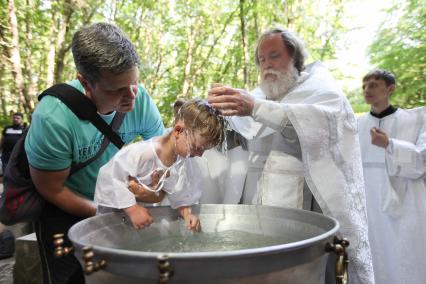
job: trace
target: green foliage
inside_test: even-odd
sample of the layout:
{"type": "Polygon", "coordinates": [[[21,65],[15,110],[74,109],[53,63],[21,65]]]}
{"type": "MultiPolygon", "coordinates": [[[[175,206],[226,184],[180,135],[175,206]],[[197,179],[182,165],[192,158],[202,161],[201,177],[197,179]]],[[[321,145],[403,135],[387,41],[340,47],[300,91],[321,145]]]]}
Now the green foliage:
{"type": "Polygon", "coordinates": [[[11,124],[11,119],[7,116],[8,117],[4,116],[0,116],[0,131],[3,131],[4,127],[11,124]]]}
{"type": "Polygon", "coordinates": [[[388,70],[394,73],[397,79],[397,88],[395,93],[392,97],[392,103],[399,106],[408,108],[426,105],[426,9],[426,5],[424,1],[412,0],[406,1],[398,1],[389,11],[389,16],[397,20],[384,23],[379,31],[376,39],[370,47],[371,62],[380,68],[388,70]],[[403,13],[398,16],[396,12],[403,10],[403,13]]]}
{"type": "MultiPolygon", "coordinates": [[[[334,0],[315,1],[311,0],[270,0],[266,1],[250,0],[217,0],[213,1],[195,0],[136,0],[132,1],[70,0],[65,1],[53,0],[15,0],[19,29],[21,61],[26,89],[30,90],[32,81],[36,86],[32,99],[36,103],[35,95],[47,87],[49,74],[52,70],[48,69],[49,50],[59,37],[58,27],[67,20],[66,14],[71,10],[63,44],[56,47],[55,59],[63,61],[64,67],[56,80],[63,81],[74,78],[76,73],[69,48],[73,33],[83,25],[100,21],[113,22],[123,29],[135,45],[141,57],[141,80],[159,108],[166,125],[170,122],[172,115],[172,104],[177,98],[206,97],[211,83],[221,83],[241,88],[255,88],[258,80],[258,70],[254,63],[254,52],[259,35],[264,31],[277,26],[288,28],[296,32],[304,39],[311,56],[309,61],[332,59],[335,54],[335,43],[346,29],[341,22],[345,6],[344,1],[334,0]],[[245,39],[247,53],[243,51],[241,22],[245,23],[245,39]],[[59,50],[63,48],[66,52],[63,58],[58,57],[59,50]],[[244,68],[248,71],[245,77],[244,68]]],[[[7,0],[0,0],[2,4],[0,11],[0,31],[4,32],[0,47],[3,56],[0,67],[0,89],[5,96],[6,110],[19,108],[20,101],[13,92],[13,81],[9,64],[2,63],[11,61],[7,54],[7,47],[10,41],[7,0]]]]}
{"type": "Polygon", "coordinates": [[[361,91],[347,91],[345,92],[352,107],[355,113],[362,113],[367,112],[370,110],[371,106],[365,103],[365,101],[361,91]]]}

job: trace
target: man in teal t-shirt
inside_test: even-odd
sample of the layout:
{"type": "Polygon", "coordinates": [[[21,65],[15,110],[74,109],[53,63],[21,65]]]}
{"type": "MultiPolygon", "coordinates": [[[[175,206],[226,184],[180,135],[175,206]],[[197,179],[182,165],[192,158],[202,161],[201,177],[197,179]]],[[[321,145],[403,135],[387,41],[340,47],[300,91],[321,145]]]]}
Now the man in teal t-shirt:
{"type": "MultiPolygon", "coordinates": [[[[103,140],[103,135],[91,122],[79,120],[70,109],[56,97],[46,96],[41,101],[32,117],[32,126],[26,140],[26,148],[30,165],[35,168],[51,171],[62,170],[70,167],[71,163],[81,163],[96,155],[103,140]]],[[[146,139],[163,134],[163,125],[157,108],[142,86],[138,85],[137,93],[135,93],[135,105],[132,111],[127,113],[121,126],[117,132],[126,144],[134,140],[139,135],[146,139]]],[[[93,201],[94,192],[98,170],[119,150],[111,143],[99,158],[68,178],[65,183],[67,187],[93,201]]],[[[84,93],[84,89],[78,80],[74,80],[67,83],[84,93]]],[[[111,114],[99,114],[109,125],[115,114],[114,110],[111,114]]]]}
{"type": "MultiPolygon", "coordinates": [[[[71,163],[82,163],[97,154],[104,136],[91,122],[79,120],[70,109],[55,97],[45,96],[38,105],[32,117],[32,122],[25,144],[32,179],[38,191],[46,199],[47,204],[35,226],[40,252],[43,271],[43,283],[84,283],[81,266],[72,254],[58,259],[53,256],[53,234],[66,233],[71,226],[84,218],[95,215],[96,209],[93,200],[96,179],[99,169],[119,150],[111,142],[99,158],[69,177],[71,163]]],[[[110,24],[98,23],[81,29],[75,33],[72,42],[72,51],[77,70],[77,79],[67,83],[78,89],[94,102],[98,112],[107,123],[111,122],[116,112],[126,112],[125,117],[121,126],[117,131],[125,143],[129,143],[140,134],[144,140],[162,134],[164,127],[157,108],[144,89],[139,83],[139,58],[133,45],[119,28],[110,24]]],[[[70,245],[69,240],[65,238],[65,245],[70,245]]]]}

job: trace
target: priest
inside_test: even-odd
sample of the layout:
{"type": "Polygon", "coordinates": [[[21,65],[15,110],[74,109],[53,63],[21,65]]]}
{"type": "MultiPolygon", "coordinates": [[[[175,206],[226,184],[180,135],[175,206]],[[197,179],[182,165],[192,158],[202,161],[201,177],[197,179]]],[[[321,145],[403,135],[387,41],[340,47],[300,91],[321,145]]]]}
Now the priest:
{"type": "Polygon", "coordinates": [[[208,101],[225,115],[230,116],[231,127],[247,139],[248,158],[247,173],[245,181],[240,188],[233,187],[233,191],[225,192],[233,197],[235,203],[258,204],[297,208],[320,212],[335,217],[340,223],[340,232],[343,237],[349,238],[351,243],[348,249],[349,264],[349,276],[351,283],[374,283],[373,271],[369,244],[365,203],[364,185],[355,116],[347,100],[324,65],[318,62],[305,66],[304,61],[306,54],[302,41],[292,32],[282,29],[273,29],[263,34],[259,39],[255,57],[260,70],[260,87],[250,94],[243,90],[222,86],[210,89],[208,101]]]}

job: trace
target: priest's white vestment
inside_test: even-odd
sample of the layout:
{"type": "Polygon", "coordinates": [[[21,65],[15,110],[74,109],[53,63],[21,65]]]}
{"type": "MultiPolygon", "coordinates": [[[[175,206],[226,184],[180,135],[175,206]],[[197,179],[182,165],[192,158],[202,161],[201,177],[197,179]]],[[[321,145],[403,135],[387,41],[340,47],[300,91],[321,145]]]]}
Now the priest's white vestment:
{"type": "Polygon", "coordinates": [[[337,218],[341,226],[340,233],[351,241],[348,251],[350,261],[349,272],[351,283],[374,283],[373,269],[368,237],[365,197],[356,120],[349,103],[325,66],[318,62],[306,66],[306,70],[301,75],[295,87],[279,102],[268,101],[258,88],[252,93],[256,98],[252,117],[231,117],[231,126],[248,140],[248,172],[243,189],[239,191],[226,189],[225,200],[230,203],[230,195],[238,203],[241,197],[242,203],[271,205],[285,207],[304,208],[304,191],[310,191],[323,213],[337,218]]]}

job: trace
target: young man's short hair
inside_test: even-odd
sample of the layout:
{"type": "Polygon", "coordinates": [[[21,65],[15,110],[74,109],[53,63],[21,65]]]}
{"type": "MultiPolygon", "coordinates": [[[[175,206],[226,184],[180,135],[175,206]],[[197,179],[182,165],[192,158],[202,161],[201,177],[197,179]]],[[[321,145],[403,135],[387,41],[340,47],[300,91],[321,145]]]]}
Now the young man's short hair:
{"type": "Polygon", "coordinates": [[[385,81],[386,85],[387,86],[396,84],[396,82],[395,75],[389,71],[384,70],[380,69],[376,69],[367,73],[363,78],[363,82],[364,82],[372,78],[377,80],[381,80],[385,81]]]}

